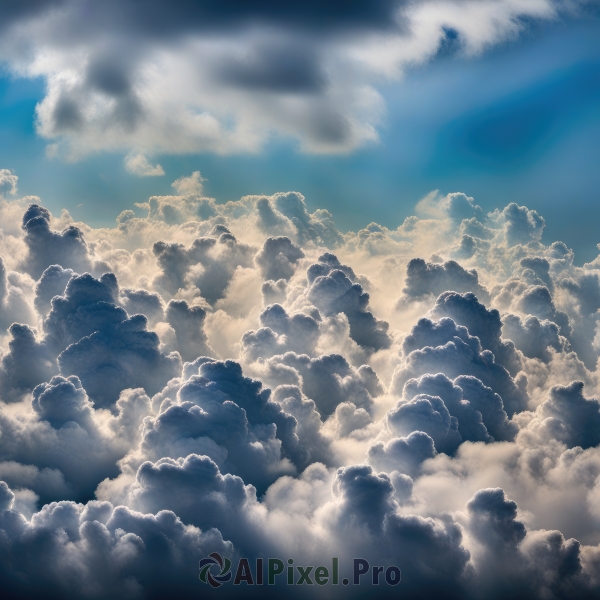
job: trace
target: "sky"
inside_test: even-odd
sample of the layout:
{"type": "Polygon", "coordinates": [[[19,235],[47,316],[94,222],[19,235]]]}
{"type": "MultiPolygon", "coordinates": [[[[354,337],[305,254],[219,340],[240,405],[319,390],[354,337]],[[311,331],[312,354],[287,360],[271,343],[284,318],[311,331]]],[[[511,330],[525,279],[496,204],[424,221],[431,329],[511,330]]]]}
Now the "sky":
{"type": "Polygon", "coordinates": [[[597,232],[600,146],[600,18],[596,3],[583,0],[287,0],[102,0],[0,1],[0,591],[9,599],[130,600],[213,598],[526,600],[595,600],[600,598],[600,238],[597,232]]]}
{"type": "Polygon", "coordinates": [[[154,154],[155,162],[161,163],[166,176],[142,179],[126,171],[123,160],[127,148],[102,149],[64,159],[48,157],[47,146],[62,137],[58,133],[42,136],[36,129],[35,107],[47,94],[48,82],[44,75],[18,74],[6,64],[0,84],[0,161],[21,176],[21,192],[40,196],[52,210],[68,209],[75,218],[106,226],[133,201],[143,202],[152,194],[167,193],[173,180],[198,169],[207,180],[204,190],[220,202],[238,199],[241,195],[295,190],[305,194],[309,207],[330,209],[341,230],[357,229],[371,221],[395,228],[410,214],[417,201],[436,188],[444,193],[464,191],[488,211],[510,199],[541,211],[548,219],[547,233],[573,247],[582,261],[593,258],[597,242],[592,222],[597,215],[599,107],[600,85],[600,17],[590,9],[583,15],[524,23],[523,30],[474,55],[467,55],[449,41],[423,64],[408,65],[401,76],[381,81],[377,87],[383,106],[375,140],[366,141],[353,149],[322,154],[303,150],[296,139],[276,135],[256,149],[230,148],[224,153],[186,151],[154,154]]]}

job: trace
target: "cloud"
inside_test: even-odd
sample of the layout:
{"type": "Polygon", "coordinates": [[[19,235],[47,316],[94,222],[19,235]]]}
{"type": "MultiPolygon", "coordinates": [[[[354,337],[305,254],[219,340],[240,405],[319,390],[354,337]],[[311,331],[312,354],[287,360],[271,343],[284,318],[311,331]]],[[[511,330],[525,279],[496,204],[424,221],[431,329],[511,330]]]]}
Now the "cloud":
{"type": "Polygon", "coordinates": [[[2,481],[0,487],[0,508],[5,508],[0,517],[4,538],[1,574],[5,591],[9,594],[35,596],[45,594],[49,588],[69,597],[89,598],[91,590],[100,589],[119,598],[138,593],[148,584],[159,596],[173,592],[173,574],[179,573],[178,594],[190,594],[197,587],[197,580],[192,584],[185,575],[189,569],[197,567],[197,557],[216,551],[230,556],[232,548],[215,529],[204,532],[197,528],[183,523],[173,512],[163,511],[153,514],[141,514],[123,506],[115,507],[109,503],[94,501],[84,505],[64,501],[47,505],[28,522],[18,512],[11,510],[14,494],[2,481]],[[46,566],[39,570],[41,562],[46,566]]]}
{"type": "Polygon", "coordinates": [[[120,290],[120,302],[129,314],[142,314],[146,316],[151,324],[163,321],[165,308],[164,302],[158,293],[153,293],[143,289],[139,290],[125,288],[120,290]]]}
{"type": "Polygon", "coordinates": [[[593,399],[588,399],[583,396],[584,383],[576,381],[566,386],[556,386],[551,388],[548,399],[537,408],[536,415],[539,419],[539,433],[561,441],[570,448],[577,446],[584,448],[594,447],[600,444],[598,437],[598,422],[600,418],[600,401],[593,399]]]}
{"type": "Polygon", "coordinates": [[[191,286],[199,289],[202,297],[212,304],[223,298],[237,267],[249,267],[252,263],[253,247],[239,242],[224,225],[216,225],[211,231],[209,236],[196,238],[188,249],[181,244],[157,241],[152,248],[162,272],[155,279],[154,285],[168,294],[175,295],[180,289],[191,286]]]}
{"type": "MultiPolygon", "coordinates": [[[[77,598],[190,595],[198,593],[197,560],[216,550],[231,559],[280,556],[304,565],[328,564],[334,555],[346,566],[359,555],[374,565],[399,565],[406,598],[592,598],[600,578],[598,510],[600,467],[597,287],[598,261],[577,267],[574,253],[560,242],[542,243],[543,218],[522,206],[482,214],[472,198],[459,193],[432,197],[426,218],[412,217],[394,231],[374,223],[359,232],[339,233],[329,213],[308,211],[301,193],[248,196],[221,205],[202,195],[200,174],[179,185],[174,196],[152,196],[140,212],[123,211],[114,227],[99,228],[52,215],[38,201],[2,199],[0,247],[0,529],[0,585],[15,597],[62,596],[77,598]],[[459,249],[466,250],[461,264],[445,260],[459,249]]],[[[98,63],[89,77],[117,96],[133,90],[98,63]]],[[[380,587],[348,586],[350,597],[396,593],[381,583],[380,587]]],[[[283,580],[272,589],[259,589],[260,595],[279,597],[288,592],[283,580]]],[[[221,589],[227,598],[238,595],[236,586],[221,589]]]]}
{"type": "Polygon", "coordinates": [[[0,444],[3,478],[15,486],[32,490],[43,504],[53,500],[71,499],[79,501],[91,498],[98,483],[103,479],[118,474],[116,464],[139,439],[138,428],[149,410],[149,399],[138,392],[125,392],[115,406],[115,414],[106,421],[97,414],[78,378],[56,376],[36,387],[29,403],[31,411],[14,405],[22,411],[2,412],[0,419],[3,435],[0,444]]]}
{"type": "Polygon", "coordinates": [[[372,374],[368,370],[352,367],[343,356],[334,354],[311,358],[306,355],[299,355],[293,352],[288,352],[283,355],[274,357],[264,362],[265,368],[264,377],[276,384],[300,384],[303,392],[307,397],[314,401],[320,414],[326,417],[335,412],[337,406],[344,402],[352,402],[355,408],[361,408],[370,413],[373,407],[373,397],[381,393],[381,389],[373,385],[372,374]]]}
{"type": "Polygon", "coordinates": [[[467,506],[471,519],[470,528],[477,538],[483,541],[488,546],[495,549],[498,553],[502,553],[505,549],[514,550],[523,539],[526,533],[525,526],[520,522],[516,520],[517,512],[517,504],[513,501],[508,500],[502,488],[480,490],[469,502],[467,506]]]}
{"type": "Polygon", "coordinates": [[[540,321],[536,316],[529,316],[522,320],[519,316],[510,314],[503,317],[502,332],[504,336],[514,342],[516,348],[522,351],[524,355],[530,358],[537,358],[549,363],[552,356],[549,349],[552,348],[559,352],[564,348],[565,343],[559,335],[559,327],[551,321],[547,320],[540,321]]]}
{"type": "Polygon", "coordinates": [[[14,322],[27,323],[33,324],[35,321],[30,303],[23,289],[17,285],[12,284],[3,261],[0,256],[0,329],[4,330],[14,322]]]}
{"type": "Polygon", "coordinates": [[[199,171],[195,171],[189,177],[182,177],[173,182],[172,186],[179,194],[184,196],[191,195],[201,195],[203,190],[203,182],[207,180],[202,177],[199,171]]]}
{"type": "Polygon", "coordinates": [[[278,280],[280,279],[289,280],[293,274],[297,261],[304,257],[304,252],[287,237],[279,237],[275,238],[271,237],[266,240],[259,253],[256,255],[255,260],[266,280],[278,280]]]}
{"type": "Polygon", "coordinates": [[[429,263],[420,258],[414,258],[407,265],[406,287],[402,290],[403,294],[398,302],[400,307],[403,302],[422,299],[429,295],[437,296],[450,288],[457,292],[471,292],[486,302],[489,297],[487,290],[479,284],[478,275],[476,270],[467,271],[455,261],[449,261],[442,264],[429,263]]]}
{"type": "Polygon", "coordinates": [[[407,437],[395,438],[391,440],[386,444],[380,442],[370,447],[368,451],[368,460],[376,468],[390,473],[396,471],[410,475],[418,474],[422,462],[435,456],[436,451],[433,439],[423,431],[412,431],[407,437]]]}
{"type": "Polygon", "coordinates": [[[314,355],[319,337],[319,324],[317,320],[310,316],[300,313],[289,316],[283,307],[277,303],[266,307],[260,316],[260,321],[263,326],[258,331],[251,330],[244,333],[241,341],[242,351],[246,359],[252,362],[261,357],[266,358],[289,351],[293,351],[302,354],[314,355]]]}
{"type": "Polygon", "coordinates": [[[64,269],[59,265],[51,265],[45,269],[36,285],[34,302],[36,310],[40,316],[45,317],[51,309],[51,300],[56,296],[62,296],[70,279],[77,274],[71,269],[64,269]]]}
{"type": "Polygon", "coordinates": [[[389,326],[387,322],[376,319],[371,312],[367,310],[369,299],[369,294],[364,292],[362,286],[358,283],[353,283],[348,274],[354,276],[352,270],[340,265],[337,257],[328,253],[319,258],[320,262],[310,266],[306,276],[311,284],[306,297],[326,316],[342,313],[347,316],[350,327],[350,336],[359,345],[375,351],[388,348],[392,344],[387,332],[389,326]]]}
{"type": "Polygon", "coordinates": [[[206,311],[199,306],[195,306],[189,307],[185,300],[171,300],[168,304],[166,310],[166,320],[174,328],[177,344],[177,349],[184,361],[190,362],[199,357],[215,354],[208,344],[203,327],[206,316],[206,311]]]}
{"type": "Polygon", "coordinates": [[[452,292],[444,292],[437,299],[431,314],[436,317],[448,317],[453,319],[458,325],[465,326],[471,335],[478,337],[483,348],[492,352],[497,363],[501,364],[514,376],[522,369],[521,360],[512,343],[501,339],[502,323],[499,312],[494,309],[488,311],[473,293],[460,294],[452,292]]]}
{"type": "MultiPolygon", "coordinates": [[[[132,156],[210,152],[224,153],[257,152],[273,138],[292,138],[304,152],[344,153],[378,140],[377,129],[386,106],[376,86],[401,77],[405,69],[431,60],[446,43],[451,30],[458,52],[469,57],[517,35],[529,21],[551,20],[573,6],[552,0],[531,3],[487,0],[476,5],[466,1],[361,1],[329,8],[314,2],[291,2],[284,7],[272,2],[245,3],[234,0],[220,4],[168,3],[157,0],[142,9],[134,2],[107,1],[85,12],[83,0],[39,0],[22,9],[4,8],[1,16],[3,39],[0,55],[16,76],[46,78],[46,94],[35,110],[37,134],[48,140],[57,154],[73,158],[100,151],[132,152],[132,156]]],[[[138,169],[147,174],[141,159],[138,169]]]]}
{"type": "Polygon", "coordinates": [[[181,367],[181,359],[178,353],[163,354],[160,349],[158,336],[153,332],[147,331],[147,319],[142,315],[136,315],[96,331],[69,346],[57,357],[61,373],[68,375],[77,375],[83,382],[97,407],[111,407],[117,400],[121,391],[130,388],[142,387],[151,395],[158,392],[172,378],[179,374],[181,367]]]}
{"type": "Polygon", "coordinates": [[[125,160],[125,167],[128,172],[139,177],[153,177],[166,175],[160,164],[152,165],[143,154],[129,155],[125,160]]]}
{"type": "Polygon", "coordinates": [[[14,175],[10,170],[6,169],[0,169],[0,195],[3,195],[7,193],[11,195],[16,195],[17,191],[18,176],[14,175]]]}
{"type": "Polygon", "coordinates": [[[517,244],[524,244],[541,239],[542,234],[545,226],[545,220],[534,210],[530,210],[525,207],[521,207],[514,203],[510,203],[499,215],[499,220],[504,222],[504,231],[507,244],[510,246],[517,244]]]}
{"type": "Polygon", "coordinates": [[[31,204],[23,216],[22,226],[26,234],[24,240],[29,252],[24,260],[24,270],[36,279],[41,276],[44,271],[48,266],[57,264],[65,268],[70,268],[77,272],[84,272],[92,270],[88,249],[82,233],[77,227],[71,225],[59,233],[51,229],[51,214],[47,209],[35,204],[31,204]]]}
{"type": "Polygon", "coordinates": [[[19,401],[24,394],[32,391],[34,387],[52,377],[58,370],[55,359],[51,350],[45,342],[39,340],[34,329],[26,325],[13,323],[8,330],[11,338],[8,344],[8,352],[2,357],[0,369],[0,390],[2,394],[2,400],[6,402],[19,401]]]}
{"type": "Polygon", "coordinates": [[[417,377],[426,373],[440,372],[450,377],[457,377],[461,375],[470,375],[477,378],[501,396],[507,414],[511,417],[515,412],[519,412],[527,408],[528,398],[526,390],[527,378],[521,373],[514,381],[506,369],[495,362],[493,354],[482,349],[478,338],[470,336],[466,328],[456,325],[450,318],[444,318],[437,322],[422,317],[404,341],[403,347],[406,358],[404,365],[399,365],[394,373],[392,387],[399,395],[404,384],[410,377],[417,377]]]}
{"type": "Polygon", "coordinates": [[[458,420],[451,416],[441,398],[420,393],[409,402],[402,404],[388,413],[387,420],[388,426],[395,435],[404,436],[416,431],[422,431],[431,437],[438,451],[452,453],[458,448],[462,439],[458,429],[458,420]]]}
{"type": "Polygon", "coordinates": [[[420,394],[427,394],[441,398],[450,414],[458,420],[458,429],[463,440],[490,442],[494,440],[513,440],[518,430],[516,423],[510,421],[505,411],[501,397],[483,384],[479,379],[471,376],[459,376],[453,382],[441,373],[435,375],[427,374],[422,376],[418,379],[411,379],[404,384],[403,397],[407,400],[411,400],[420,394]]]}

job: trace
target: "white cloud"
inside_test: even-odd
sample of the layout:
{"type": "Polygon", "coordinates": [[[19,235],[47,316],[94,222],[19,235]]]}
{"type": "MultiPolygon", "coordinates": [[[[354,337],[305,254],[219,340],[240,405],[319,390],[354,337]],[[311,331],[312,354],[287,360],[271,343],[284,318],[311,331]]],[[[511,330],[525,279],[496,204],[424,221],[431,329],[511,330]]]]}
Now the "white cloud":
{"type": "Polygon", "coordinates": [[[13,196],[17,194],[17,190],[18,176],[14,175],[10,170],[6,169],[0,169],[0,195],[3,195],[7,193],[13,196]]]}
{"type": "MultiPolygon", "coordinates": [[[[30,10],[6,10],[0,56],[17,76],[46,78],[47,93],[36,109],[37,133],[49,141],[52,153],[72,160],[97,151],[134,151],[142,154],[215,152],[221,154],[259,151],[271,138],[291,139],[305,153],[345,153],[366,144],[376,143],[385,105],[378,88],[382,81],[401,78],[405,69],[431,60],[452,31],[456,52],[471,56],[518,34],[529,20],[550,20],[566,8],[578,7],[584,0],[566,3],[561,0],[437,0],[341,3],[331,8],[330,4],[287,2],[285,7],[269,3],[172,4],[157,0],[148,11],[130,0],[97,2],[90,14],[84,0],[37,2],[30,10]]],[[[135,172],[147,170],[141,158],[135,172]]]]}
{"type": "Polygon", "coordinates": [[[186,177],[184,176],[176,180],[172,183],[172,187],[182,196],[193,195],[201,195],[203,191],[203,182],[207,180],[201,175],[199,171],[194,171],[191,175],[186,177]]]}
{"type": "Polygon", "coordinates": [[[125,169],[129,172],[140,177],[148,177],[163,176],[165,172],[160,164],[152,165],[143,154],[136,154],[126,157],[125,162],[125,169]]]}

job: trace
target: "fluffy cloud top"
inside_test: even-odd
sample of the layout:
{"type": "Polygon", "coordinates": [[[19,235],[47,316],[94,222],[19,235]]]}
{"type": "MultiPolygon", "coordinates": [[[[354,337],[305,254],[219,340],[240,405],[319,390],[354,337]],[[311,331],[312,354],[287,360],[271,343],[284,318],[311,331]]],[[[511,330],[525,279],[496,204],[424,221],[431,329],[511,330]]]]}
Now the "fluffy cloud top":
{"type": "MultiPolygon", "coordinates": [[[[543,217],[515,204],[486,215],[466,194],[433,195],[395,231],[373,223],[359,233],[339,233],[329,212],[309,213],[299,192],[247,197],[223,204],[204,196],[199,172],[174,182],[175,196],[155,196],[142,206],[148,216],[124,210],[114,228],[100,229],[53,215],[39,203],[18,198],[0,203],[0,586],[14,597],[66,596],[74,598],[193,596],[201,591],[197,561],[214,551],[231,559],[288,556],[305,565],[326,564],[334,555],[346,566],[356,557],[402,569],[401,593],[408,598],[596,598],[600,573],[600,392],[597,368],[599,260],[579,268],[564,243],[542,244],[543,217]]],[[[385,595],[397,588],[348,586],[350,597],[385,595]]],[[[335,32],[336,10],[323,7],[323,30],[335,32]]],[[[282,582],[256,594],[277,597],[289,592],[282,582]]],[[[343,27],[381,27],[380,23],[361,23],[358,11],[343,27]]],[[[292,5],[271,22],[281,24],[302,8],[292,5]]],[[[238,595],[238,587],[221,588],[226,597],[238,595]]]]}

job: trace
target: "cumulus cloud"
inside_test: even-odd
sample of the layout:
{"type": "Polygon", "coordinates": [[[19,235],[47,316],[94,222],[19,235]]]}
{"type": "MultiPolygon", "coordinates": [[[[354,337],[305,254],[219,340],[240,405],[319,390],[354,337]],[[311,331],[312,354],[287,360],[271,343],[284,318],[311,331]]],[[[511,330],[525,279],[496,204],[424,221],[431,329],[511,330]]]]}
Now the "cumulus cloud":
{"type": "MultiPolygon", "coordinates": [[[[50,593],[77,598],[191,595],[203,590],[196,576],[199,559],[215,551],[230,559],[281,556],[306,565],[325,564],[335,555],[344,566],[360,555],[375,565],[397,565],[402,571],[402,593],[408,598],[593,598],[599,581],[600,416],[597,330],[598,263],[577,267],[573,252],[560,242],[542,244],[543,217],[517,204],[486,214],[466,194],[433,195],[395,231],[373,223],[360,232],[340,233],[328,213],[309,210],[297,191],[247,197],[222,204],[204,196],[199,172],[175,181],[175,196],[154,196],[137,211],[123,211],[114,228],[97,228],[52,215],[38,201],[2,199],[0,292],[0,584],[14,597],[35,597],[50,593]]],[[[93,80],[119,87],[98,64],[89,66],[93,80]]],[[[279,597],[290,591],[281,582],[259,595],[279,597]]],[[[397,589],[382,585],[365,591],[374,597],[397,589]]],[[[351,597],[365,593],[363,585],[346,587],[351,597]]]]}
{"type": "Polygon", "coordinates": [[[246,244],[239,242],[224,225],[216,225],[211,231],[209,236],[196,238],[188,249],[180,243],[166,243],[158,240],[152,248],[162,272],[155,279],[154,285],[166,294],[174,295],[181,289],[192,286],[198,289],[205,300],[212,304],[223,298],[238,266],[247,267],[252,264],[253,248],[246,244]]]}
{"type": "Polygon", "coordinates": [[[144,154],[129,155],[125,160],[125,169],[129,172],[140,177],[150,177],[163,176],[165,172],[160,164],[152,165],[144,154]]]}
{"type": "Polygon", "coordinates": [[[391,440],[386,444],[380,442],[370,447],[368,451],[368,459],[370,463],[380,470],[390,473],[396,471],[414,476],[418,473],[422,462],[435,456],[436,452],[434,440],[426,433],[415,429],[407,437],[395,438],[391,440]]]}
{"type": "Polygon", "coordinates": [[[265,242],[259,253],[255,257],[256,263],[259,267],[265,279],[270,280],[276,280],[280,279],[289,280],[293,274],[297,263],[299,259],[304,258],[304,252],[287,237],[279,237],[275,238],[268,238],[265,242]]]}
{"type": "Polygon", "coordinates": [[[166,310],[166,319],[173,329],[174,329],[179,353],[184,361],[191,362],[199,356],[211,355],[215,353],[208,344],[206,336],[203,327],[206,316],[206,311],[199,306],[194,306],[190,307],[185,300],[171,300],[168,304],[166,310]]]}
{"type": "Polygon", "coordinates": [[[528,401],[526,376],[521,373],[514,380],[504,367],[496,363],[493,354],[489,351],[481,349],[479,338],[470,335],[466,328],[456,325],[452,319],[444,318],[436,322],[422,317],[403,342],[403,350],[406,356],[405,363],[398,366],[394,374],[392,386],[399,394],[405,382],[411,377],[417,377],[426,373],[440,372],[450,377],[457,377],[461,375],[470,375],[479,379],[502,397],[507,412],[510,416],[527,408],[528,401]]]}
{"type": "Polygon", "coordinates": [[[422,376],[418,379],[411,379],[404,384],[403,397],[407,400],[411,400],[420,394],[427,394],[436,396],[442,399],[450,414],[458,420],[458,429],[463,440],[490,442],[494,440],[512,440],[518,430],[516,423],[510,421],[505,411],[501,397],[483,384],[479,379],[471,376],[461,376],[452,381],[442,373],[436,375],[428,374],[422,376]]]}
{"type": "Polygon", "coordinates": [[[29,392],[37,385],[47,380],[58,371],[53,353],[46,343],[38,338],[35,329],[23,324],[14,323],[9,327],[8,332],[11,338],[8,344],[8,350],[2,358],[0,369],[0,386],[3,402],[9,402],[18,400],[25,394],[29,392]]]}
{"type": "MultiPolygon", "coordinates": [[[[35,324],[35,319],[33,318],[32,308],[26,294],[22,288],[11,283],[7,270],[1,257],[0,258],[0,330],[4,331],[8,327],[15,322],[35,324]]],[[[21,283],[19,280],[14,283],[21,283]]]]}
{"type": "Polygon", "coordinates": [[[548,320],[544,320],[540,321],[537,317],[531,315],[523,319],[516,315],[508,314],[503,319],[502,331],[504,337],[514,342],[516,348],[522,351],[524,355],[530,358],[538,358],[548,363],[551,359],[550,347],[559,352],[565,347],[565,342],[559,334],[560,330],[556,324],[548,320]]]}
{"type": "Polygon", "coordinates": [[[45,317],[51,309],[51,300],[56,296],[62,296],[70,279],[77,274],[71,269],[65,269],[59,265],[51,265],[44,270],[36,285],[34,302],[36,310],[40,316],[45,317]]]}
{"type": "Polygon", "coordinates": [[[178,353],[163,354],[159,347],[159,339],[156,333],[147,330],[147,319],[142,315],[135,315],[97,331],[72,344],[59,355],[58,362],[62,374],[79,376],[97,406],[109,407],[116,402],[121,391],[130,388],[143,387],[150,395],[158,392],[168,381],[179,373],[181,368],[181,359],[178,353]]]}
{"type": "Polygon", "coordinates": [[[429,263],[420,258],[414,258],[407,265],[406,287],[402,290],[403,294],[399,301],[399,307],[404,302],[422,299],[431,295],[436,296],[450,289],[457,292],[471,292],[485,301],[489,298],[487,290],[480,286],[476,270],[465,270],[461,265],[454,261],[449,261],[442,264],[429,263]]]}
{"type": "Polygon", "coordinates": [[[545,219],[535,211],[523,206],[519,206],[515,203],[511,203],[501,211],[497,213],[497,219],[503,226],[505,238],[508,245],[525,244],[540,240],[545,226],[545,219]]]}
{"type": "Polygon", "coordinates": [[[10,170],[6,169],[0,169],[0,194],[3,195],[8,194],[12,195],[16,195],[17,191],[18,176],[14,175],[10,170]]]}
{"type": "Polygon", "coordinates": [[[194,195],[198,195],[202,194],[203,188],[203,182],[207,180],[202,177],[199,171],[195,171],[189,176],[180,178],[172,183],[172,187],[182,196],[194,195]]]}
{"type": "Polygon", "coordinates": [[[245,332],[241,341],[242,351],[245,358],[252,362],[260,358],[266,358],[291,351],[303,354],[314,355],[319,337],[319,322],[311,316],[300,313],[289,315],[281,305],[274,304],[266,307],[260,315],[261,328],[256,331],[252,330],[245,332]]]}
{"type": "Polygon", "coordinates": [[[92,590],[103,589],[102,593],[123,597],[140,592],[146,585],[151,587],[157,595],[173,594],[172,574],[179,574],[175,579],[179,594],[193,594],[195,587],[186,576],[192,562],[197,566],[196,556],[203,556],[215,550],[229,556],[233,547],[214,529],[204,532],[194,526],[186,525],[171,511],[161,511],[155,514],[142,514],[123,506],[115,507],[107,502],[90,502],[85,505],[65,501],[48,504],[28,522],[17,512],[12,510],[14,494],[2,481],[0,487],[0,508],[4,508],[0,519],[4,535],[2,552],[3,556],[1,574],[5,591],[10,594],[33,597],[45,594],[49,588],[62,595],[73,597],[90,597],[92,590]],[[39,570],[40,562],[47,566],[39,570]]]}
{"type": "Polygon", "coordinates": [[[71,225],[59,233],[51,229],[51,213],[42,206],[31,204],[23,216],[22,225],[25,232],[24,240],[29,252],[24,260],[23,269],[34,278],[39,278],[48,266],[57,264],[65,268],[70,268],[78,272],[86,272],[92,269],[88,248],[81,231],[76,227],[71,225]]]}
{"type": "Polygon", "coordinates": [[[365,292],[359,283],[352,283],[355,276],[352,270],[339,264],[337,257],[328,253],[319,258],[319,262],[310,266],[307,272],[307,277],[310,284],[307,297],[325,316],[329,316],[342,313],[348,318],[351,338],[359,345],[376,351],[387,348],[391,345],[391,340],[387,332],[389,327],[387,322],[375,318],[371,312],[367,310],[369,301],[369,294],[365,292]]]}

